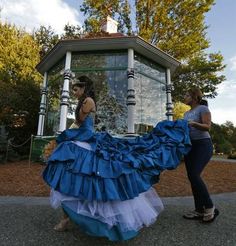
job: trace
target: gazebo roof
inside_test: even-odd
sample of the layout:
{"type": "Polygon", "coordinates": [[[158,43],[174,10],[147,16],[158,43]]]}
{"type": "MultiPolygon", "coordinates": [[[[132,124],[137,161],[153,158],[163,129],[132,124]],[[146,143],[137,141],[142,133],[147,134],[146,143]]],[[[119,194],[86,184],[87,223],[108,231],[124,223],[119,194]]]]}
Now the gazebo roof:
{"type": "Polygon", "coordinates": [[[172,73],[180,64],[180,62],[171,56],[161,50],[155,46],[147,42],[139,36],[117,36],[113,35],[115,36],[107,37],[88,38],[69,40],[61,40],[47,53],[36,67],[38,71],[42,74],[47,71],[61,59],[65,55],[67,51],[75,52],[90,51],[99,51],[116,50],[127,49],[131,48],[135,51],[147,58],[148,58],[164,67],[169,68],[172,73]]]}

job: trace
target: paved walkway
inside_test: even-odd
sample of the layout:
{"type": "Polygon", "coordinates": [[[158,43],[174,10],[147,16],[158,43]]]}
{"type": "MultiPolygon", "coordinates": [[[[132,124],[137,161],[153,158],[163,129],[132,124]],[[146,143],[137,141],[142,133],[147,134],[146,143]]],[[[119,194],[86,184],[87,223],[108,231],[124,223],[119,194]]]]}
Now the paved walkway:
{"type": "Polygon", "coordinates": [[[221,214],[213,223],[205,225],[197,221],[187,221],[181,218],[183,213],[192,207],[192,197],[163,198],[165,209],[155,224],[147,228],[143,229],[137,237],[127,242],[113,243],[103,238],[96,238],[90,237],[80,232],[78,227],[72,225],[70,231],[61,233],[55,232],[52,229],[59,219],[61,215],[61,211],[52,209],[49,205],[48,198],[30,197],[0,197],[0,246],[60,246],[64,245],[69,246],[87,246],[91,245],[102,246],[112,246],[117,245],[136,246],[236,246],[236,193],[227,193],[223,194],[211,196],[219,209],[221,214]]]}
{"type": "Polygon", "coordinates": [[[211,160],[216,161],[226,162],[231,163],[236,163],[236,159],[229,159],[217,157],[213,156],[211,159],[211,160]]]}

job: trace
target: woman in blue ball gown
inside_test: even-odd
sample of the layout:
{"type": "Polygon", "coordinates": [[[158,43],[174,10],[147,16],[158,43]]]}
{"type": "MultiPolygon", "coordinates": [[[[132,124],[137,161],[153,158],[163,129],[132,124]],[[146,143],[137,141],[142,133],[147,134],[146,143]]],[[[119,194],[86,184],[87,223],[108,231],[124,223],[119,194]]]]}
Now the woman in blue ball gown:
{"type": "Polygon", "coordinates": [[[75,121],[70,128],[61,133],[57,139],[57,146],[47,161],[47,165],[43,173],[43,178],[51,188],[51,204],[54,208],[61,206],[64,212],[64,216],[54,229],[58,231],[63,231],[67,229],[69,220],[74,221],[86,233],[93,236],[106,237],[112,241],[126,240],[135,237],[140,229],[155,222],[158,216],[163,209],[163,205],[152,185],[158,182],[160,174],[164,170],[177,168],[182,156],[190,150],[190,143],[187,122],[182,120],[176,121],[162,121],[149,133],[141,137],[136,137],[132,139],[122,139],[113,137],[106,132],[94,133],[94,114],[96,110],[95,103],[91,95],[92,82],[87,76],[81,76],[72,86],[73,93],[79,100],[75,113],[75,121]]]}

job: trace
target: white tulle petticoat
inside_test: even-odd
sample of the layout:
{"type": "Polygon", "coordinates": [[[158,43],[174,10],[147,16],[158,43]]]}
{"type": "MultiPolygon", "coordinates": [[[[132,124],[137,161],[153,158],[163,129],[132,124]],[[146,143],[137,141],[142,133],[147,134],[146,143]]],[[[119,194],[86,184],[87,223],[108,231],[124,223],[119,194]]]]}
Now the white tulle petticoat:
{"type": "Polygon", "coordinates": [[[133,199],[124,201],[109,201],[105,202],[99,201],[85,201],[79,200],[73,197],[69,197],[62,194],[54,190],[51,190],[50,200],[52,207],[56,208],[60,206],[61,202],[62,202],[68,207],[77,213],[100,221],[107,224],[111,227],[118,224],[120,225],[123,231],[128,231],[133,230],[137,231],[144,226],[148,226],[156,221],[157,217],[163,209],[163,205],[161,200],[154,189],[155,188],[151,188],[147,191],[142,193],[137,197],[133,199]]]}

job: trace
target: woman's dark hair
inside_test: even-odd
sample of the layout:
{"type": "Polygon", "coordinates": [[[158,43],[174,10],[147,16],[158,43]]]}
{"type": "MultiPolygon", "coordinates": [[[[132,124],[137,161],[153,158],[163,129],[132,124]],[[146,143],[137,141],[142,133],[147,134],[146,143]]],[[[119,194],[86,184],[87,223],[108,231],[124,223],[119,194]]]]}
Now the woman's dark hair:
{"type": "Polygon", "coordinates": [[[73,88],[77,86],[80,87],[85,87],[84,93],[80,99],[77,105],[75,112],[75,117],[78,122],[79,120],[79,116],[80,108],[81,108],[83,103],[85,99],[85,98],[90,97],[95,101],[95,97],[93,81],[89,78],[86,76],[79,76],[72,85],[72,89],[73,88]]]}
{"type": "Polygon", "coordinates": [[[208,101],[206,99],[202,99],[200,102],[200,105],[203,105],[208,106],[208,101]]]}
{"type": "Polygon", "coordinates": [[[191,99],[194,99],[197,103],[201,104],[203,94],[202,96],[202,94],[201,90],[198,88],[192,88],[188,90],[189,95],[193,98],[191,99]]]}

